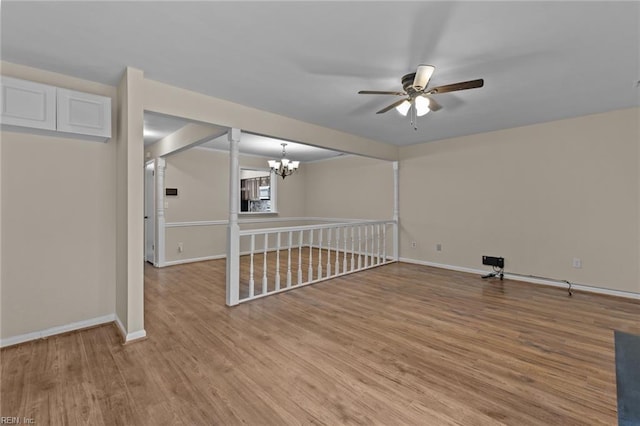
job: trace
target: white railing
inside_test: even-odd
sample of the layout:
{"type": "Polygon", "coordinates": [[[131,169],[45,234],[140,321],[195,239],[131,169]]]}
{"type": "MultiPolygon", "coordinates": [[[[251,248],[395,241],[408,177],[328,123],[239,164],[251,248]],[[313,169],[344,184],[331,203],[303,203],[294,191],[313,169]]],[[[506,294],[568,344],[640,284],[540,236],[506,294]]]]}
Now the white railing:
{"type": "Polygon", "coordinates": [[[238,296],[230,299],[232,305],[244,302],[333,278],[383,265],[397,260],[396,244],[397,222],[393,220],[385,221],[356,221],[287,227],[239,230],[239,262],[231,262],[238,267],[237,280],[229,283],[231,293],[238,296]]]}

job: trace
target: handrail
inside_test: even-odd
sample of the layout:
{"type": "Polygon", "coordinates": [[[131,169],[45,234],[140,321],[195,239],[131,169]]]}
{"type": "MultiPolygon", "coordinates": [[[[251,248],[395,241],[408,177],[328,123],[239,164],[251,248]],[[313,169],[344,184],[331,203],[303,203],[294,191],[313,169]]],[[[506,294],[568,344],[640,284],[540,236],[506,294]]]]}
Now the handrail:
{"type": "Polygon", "coordinates": [[[355,226],[366,225],[389,224],[395,224],[396,220],[361,220],[357,222],[342,222],[323,224],[305,225],[290,227],[262,228],[242,230],[239,233],[240,236],[254,235],[270,233],[296,231],[300,231],[335,228],[342,226],[355,226]]]}
{"type": "Polygon", "coordinates": [[[227,220],[214,220],[210,221],[195,221],[175,222],[171,222],[165,223],[165,228],[185,227],[196,226],[217,226],[228,225],[229,221],[227,220]]]}
{"type": "MultiPolygon", "coordinates": [[[[297,222],[304,221],[311,221],[333,223],[351,223],[362,222],[362,219],[329,218],[317,217],[279,217],[275,218],[251,218],[239,219],[237,223],[242,224],[288,222],[293,221],[297,222]]],[[[215,226],[228,225],[229,221],[226,219],[221,220],[208,220],[196,221],[168,222],[164,224],[165,228],[185,227],[196,226],[215,226]]]]}

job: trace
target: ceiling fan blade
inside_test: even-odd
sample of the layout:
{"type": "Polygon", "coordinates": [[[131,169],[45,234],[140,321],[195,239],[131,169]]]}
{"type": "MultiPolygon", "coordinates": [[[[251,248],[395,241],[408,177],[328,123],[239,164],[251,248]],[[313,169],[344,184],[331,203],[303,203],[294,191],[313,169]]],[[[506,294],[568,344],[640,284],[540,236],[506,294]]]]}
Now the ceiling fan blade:
{"type": "Polygon", "coordinates": [[[434,112],[439,110],[442,109],[442,106],[432,98],[431,97],[427,97],[429,100],[429,109],[434,112]]]}
{"type": "Polygon", "coordinates": [[[429,81],[435,70],[435,67],[430,65],[419,65],[415,74],[413,83],[413,87],[418,91],[420,91],[427,87],[429,81]]]}
{"type": "Polygon", "coordinates": [[[378,110],[377,114],[387,113],[386,112],[396,107],[406,101],[408,99],[402,99],[400,100],[395,102],[379,111],[378,110]]]}
{"type": "Polygon", "coordinates": [[[358,94],[365,94],[386,95],[393,95],[402,96],[407,94],[403,92],[391,91],[381,91],[367,90],[363,90],[358,92],[358,94]]]}
{"type": "Polygon", "coordinates": [[[428,90],[425,94],[438,94],[456,91],[477,88],[483,87],[484,83],[484,79],[476,79],[478,80],[473,80],[435,87],[428,90]]]}

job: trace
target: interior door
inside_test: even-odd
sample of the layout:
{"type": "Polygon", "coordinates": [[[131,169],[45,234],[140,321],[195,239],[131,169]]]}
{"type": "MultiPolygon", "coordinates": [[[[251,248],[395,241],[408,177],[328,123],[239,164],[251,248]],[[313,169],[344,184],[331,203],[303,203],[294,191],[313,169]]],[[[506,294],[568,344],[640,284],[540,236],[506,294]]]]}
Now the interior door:
{"type": "Polygon", "coordinates": [[[145,236],[145,258],[147,262],[154,263],[155,235],[154,194],[154,163],[150,162],[145,167],[144,200],[144,218],[145,224],[144,228],[145,236]]]}

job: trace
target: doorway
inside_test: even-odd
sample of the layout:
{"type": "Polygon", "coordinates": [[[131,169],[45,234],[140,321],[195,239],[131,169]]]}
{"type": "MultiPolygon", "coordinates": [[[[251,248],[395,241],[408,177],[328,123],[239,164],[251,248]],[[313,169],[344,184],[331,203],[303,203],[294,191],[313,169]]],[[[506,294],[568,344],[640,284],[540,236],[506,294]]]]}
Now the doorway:
{"type": "Polygon", "coordinates": [[[154,161],[150,161],[145,164],[144,183],[144,232],[145,236],[144,255],[146,261],[152,264],[155,264],[155,213],[154,215],[155,199],[154,189],[155,183],[155,170],[154,161]]]}

